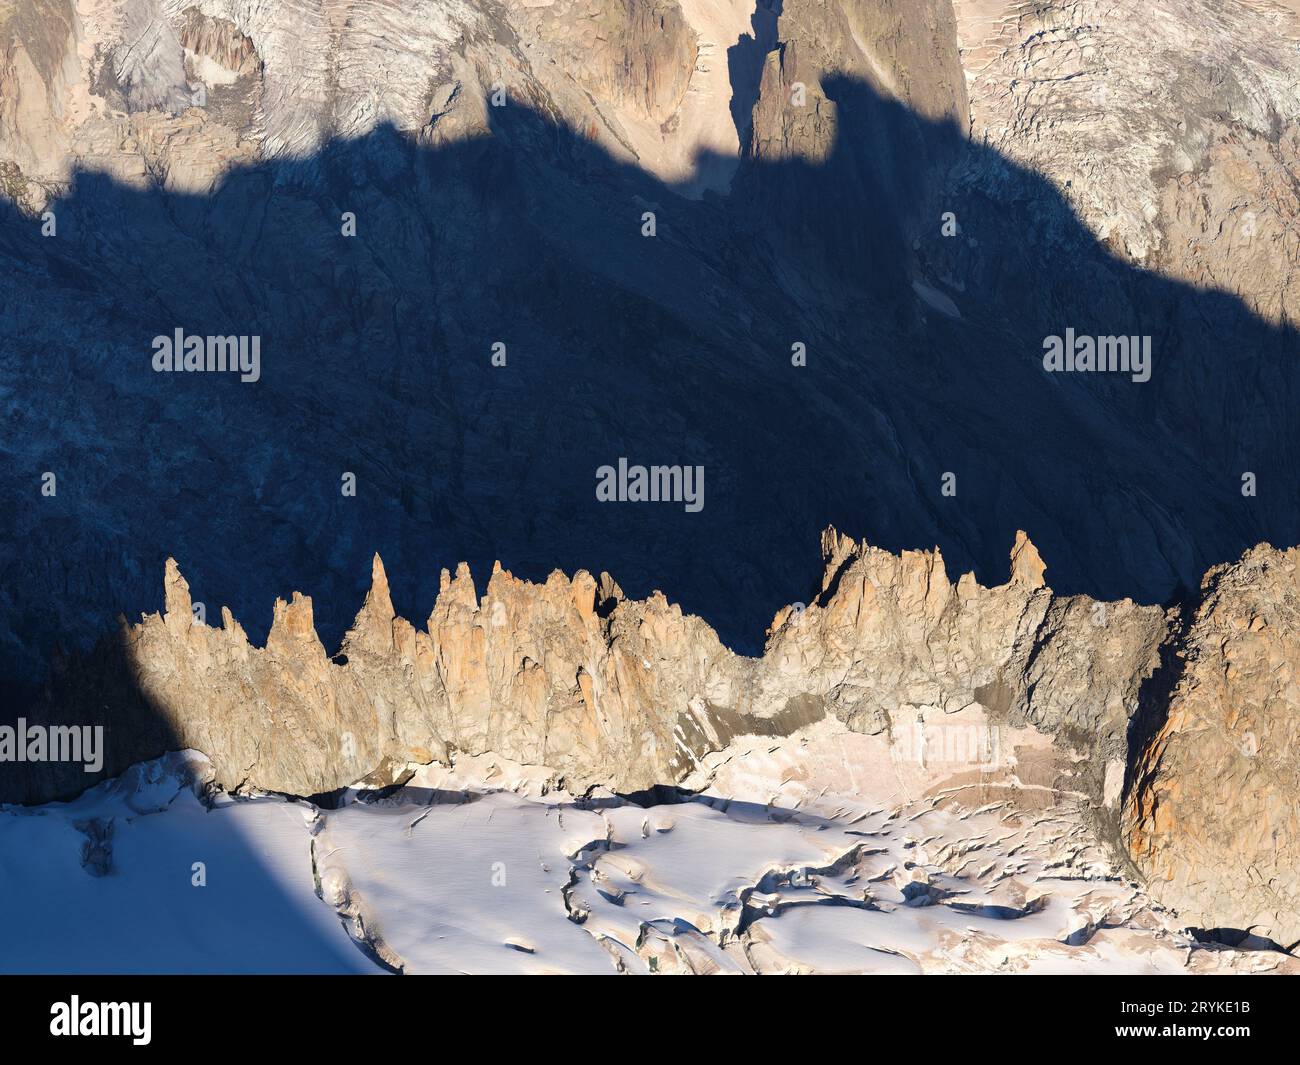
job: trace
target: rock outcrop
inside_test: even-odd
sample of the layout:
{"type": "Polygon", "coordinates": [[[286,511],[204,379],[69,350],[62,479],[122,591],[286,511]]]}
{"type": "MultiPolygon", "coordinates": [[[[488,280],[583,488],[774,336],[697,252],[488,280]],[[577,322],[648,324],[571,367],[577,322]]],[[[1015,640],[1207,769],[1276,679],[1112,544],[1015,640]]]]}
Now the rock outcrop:
{"type": "Polygon", "coordinates": [[[1300,745],[1300,550],[1277,551],[1266,545],[1252,550],[1236,565],[1216,567],[1205,576],[1200,605],[1177,651],[1180,674],[1167,707],[1167,716],[1138,756],[1134,782],[1124,812],[1124,828],[1133,859],[1147,876],[1150,892],[1202,927],[1235,929],[1265,936],[1289,948],[1300,942],[1300,772],[1294,754],[1300,745]]]}
{"type": "Polygon", "coordinates": [[[26,177],[54,181],[67,176],[70,142],[65,101],[69,89],[80,77],[76,53],[76,19],[72,4],[58,0],[37,0],[27,5],[14,5],[0,13],[0,164],[8,167],[3,189],[5,195],[27,203],[26,177]]]}
{"type": "MultiPolygon", "coordinates": [[[[344,787],[384,764],[444,760],[453,749],[554,767],[578,790],[599,784],[625,792],[678,782],[734,735],[786,735],[831,713],[857,732],[879,733],[905,711],[982,709],[992,721],[1062,737],[1090,759],[1078,768],[1062,768],[1071,789],[1101,797],[1106,761],[1124,759],[1124,735],[1142,681],[1156,667],[1166,630],[1161,609],[1055,597],[1042,581],[1042,562],[1023,533],[1016,539],[1011,582],[989,590],[968,574],[952,584],[938,551],[891,554],[828,531],[822,539],[827,571],[816,600],[777,613],[763,658],[746,658],[727,649],[708,626],[657,594],[644,601],[626,600],[610,576],[555,574],[538,586],[496,567],[481,595],[466,564],[442,575],[440,596],[422,629],[395,614],[382,561],[374,557],[370,593],[333,659],[314,630],[312,601],[299,594],[277,602],[265,647],[255,647],[227,608],[217,628],[196,618],[188,585],[173,560],[166,565],[164,610],[120,631],[126,667],[145,707],[172,737],[172,746],[200,749],[212,758],[219,784],[309,795],[344,787]]],[[[106,773],[155,754],[156,730],[132,748],[130,724],[119,719],[110,729],[127,738],[106,773]]],[[[56,685],[29,718],[50,721],[68,710],[56,685]]],[[[29,792],[4,798],[48,799],[52,782],[33,777],[29,792]]]]}

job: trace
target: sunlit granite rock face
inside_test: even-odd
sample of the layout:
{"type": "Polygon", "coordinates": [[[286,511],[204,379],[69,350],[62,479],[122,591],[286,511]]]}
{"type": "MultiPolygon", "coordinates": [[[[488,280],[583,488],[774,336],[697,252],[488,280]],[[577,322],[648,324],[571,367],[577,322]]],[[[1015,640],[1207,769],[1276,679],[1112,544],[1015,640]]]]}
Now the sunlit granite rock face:
{"type": "Polygon", "coordinates": [[[1300,742],[1300,587],[1296,548],[1282,552],[1262,544],[1234,565],[1217,567],[1205,576],[1199,605],[1187,631],[1177,642],[1177,676],[1164,719],[1137,759],[1134,784],[1125,809],[1125,834],[1135,862],[1147,874],[1152,894],[1204,926],[1254,931],[1290,948],[1300,939],[1300,778],[1293,753],[1300,742]]]}
{"type": "MultiPolygon", "coordinates": [[[[893,554],[826,532],[826,577],[816,602],[777,613],[763,657],[745,658],[727,649],[707,625],[657,594],[644,601],[626,600],[610,576],[555,574],[538,586],[497,567],[480,595],[467,566],[443,575],[439,597],[422,629],[395,614],[383,565],[375,556],[370,592],[338,654],[331,658],[314,629],[312,600],[299,594],[277,602],[265,647],[255,647],[227,608],[218,628],[195,619],[188,585],[172,561],[165,576],[166,608],[119,633],[125,665],[139,693],[141,725],[162,722],[177,745],[207,752],[221,785],[308,794],[337,790],[386,762],[445,760],[449,751],[490,752],[523,762],[554,767],[579,790],[598,784],[629,792],[682,780],[703,756],[739,733],[785,735],[830,715],[864,734],[881,733],[911,715],[975,710],[1007,726],[1036,728],[1091,756],[1092,764],[1059,768],[1062,786],[1102,798],[1106,760],[1124,760],[1125,729],[1141,683],[1156,665],[1166,623],[1161,609],[1057,597],[1045,586],[1032,544],[1020,534],[1008,584],[984,589],[968,574],[952,584],[937,551],[893,554]]],[[[155,753],[149,729],[118,720],[113,772],[155,753]]],[[[69,713],[80,699],[75,689],[53,697],[49,712],[69,713]]]]}

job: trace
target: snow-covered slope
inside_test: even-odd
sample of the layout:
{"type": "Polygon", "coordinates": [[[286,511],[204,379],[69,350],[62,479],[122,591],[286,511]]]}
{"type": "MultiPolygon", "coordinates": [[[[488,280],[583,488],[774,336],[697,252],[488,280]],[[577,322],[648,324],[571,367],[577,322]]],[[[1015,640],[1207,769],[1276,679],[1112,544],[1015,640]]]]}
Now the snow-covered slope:
{"type": "Polygon", "coordinates": [[[275,799],[202,804],[186,778],[193,757],[171,756],[138,766],[71,803],[24,809],[9,807],[0,817],[0,897],[11,914],[17,914],[0,945],[0,969],[9,972],[369,972],[376,968],[349,940],[335,916],[314,895],[306,806],[275,799]]]}
{"type": "Polygon", "coordinates": [[[599,792],[580,798],[555,789],[550,774],[489,758],[464,759],[456,770],[424,766],[395,793],[349,791],[334,810],[270,795],[232,799],[203,785],[206,761],[193,752],[148,763],[68,804],[0,810],[0,891],[10,912],[23,913],[0,949],[3,971],[289,971],[441,973],[1123,972],[1298,971],[1298,963],[1274,951],[1201,947],[1106,859],[1078,806],[1066,796],[1016,788],[997,795],[951,789],[884,806],[835,796],[826,787],[856,761],[845,737],[822,729],[783,741],[741,740],[700,771],[715,783],[688,801],[646,806],[599,792]]]}

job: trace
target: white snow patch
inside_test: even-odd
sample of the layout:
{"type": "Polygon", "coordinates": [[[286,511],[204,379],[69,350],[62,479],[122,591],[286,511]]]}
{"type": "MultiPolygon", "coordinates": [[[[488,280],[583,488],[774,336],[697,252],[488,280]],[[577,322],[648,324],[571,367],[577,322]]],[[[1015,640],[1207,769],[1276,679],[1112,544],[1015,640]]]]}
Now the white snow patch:
{"type": "Polygon", "coordinates": [[[993,797],[963,802],[960,786],[879,803],[861,789],[896,793],[897,781],[876,781],[866,751],[885,739],[859,736],[857,748],[823,726],[784,740],[763,739],[763,758],[746,742],[709,757],[714,783],[692,801],[645,809],[601,790],[581,799],[555,788],[555,771],[491,757],[459,758],[456,768],[421,766],[409,785],[385,798],[355,791],[345,807],[330,811],[272,796],[201,802],[186,776],[204,777],[205,760],[190,753],[147,763],[67,804],[0,809],[0,886],[11,911],[25,916],[6,933],[0,968],[10,971],[380,972],[383,965],[408,973],[1159,972],[1280,969],[1293,964],[1277,953],[1202,949],[1118,870],[1074,796],[1003,788],[993,797]],[[99,877],[83,866],[83,849],[111,821],[111,859],[99,877]],[[207,887],[190,886],[196,860],[205,863],[207,887]],[[736,799],[716,791],[723,780],[731,791],[771,797],[736,799]]]}

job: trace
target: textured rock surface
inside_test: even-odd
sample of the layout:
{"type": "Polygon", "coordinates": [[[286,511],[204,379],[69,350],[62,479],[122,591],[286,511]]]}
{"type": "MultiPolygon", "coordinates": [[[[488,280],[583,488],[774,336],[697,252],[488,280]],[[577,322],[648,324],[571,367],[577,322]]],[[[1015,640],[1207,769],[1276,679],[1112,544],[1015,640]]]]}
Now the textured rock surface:
{"type": "MultiPolygon", "coordinates": [[[[0,694],[39,685],[54,651],[148,607],[165,557],[182,558],[201,598],[228,604],[259,643],[267,632],[266,589],[290,578],[312,594],[324,641],[337,644],[375,550],[409,583],[396,594],[411,615],[437,593],[431,544],[484,570],[497,557],[535,581],[554,567],[613,571],[636,598],[668,586],[737,648],[753,654],[775,606],[806,594],[815,567],[795,549],[829,522],[891,549],[938,543],[953,566],[996,580],[1013,530],[1027,527],[1052,560],[1058,590],[1160,603],[1253,543],[1300,541],[1294,338],[1248,313],[1269,303],[1287,254],[1248,259],[1230,239],[1193,248],[1247,304],[1132,268],[1145,231],[1097,246],[1114,203],[1155,204],[1161,233],[1185,213],[1159,208],[1164,147],[1144,148],[1170,113],[1262,131],[1279,160],[1294,122],[1292,54],[1276,43],[1283,24],[1265,10],[1227,21],[1212,0],[1187,0],[1152,22],[1138,5],[979,5],[881,0],[507,4],[211,0],[25,0],[0,7],[0,273],[0,380],[16,430],[6,438],[0,496],[11,534],[0,548],[0,694]],[[703,464],[711,483],[706,514],[595,505],[592,471],[622,456],[703,464]],[[266,369],[255,388],[151,373],[149,339],[179,327],[203,334],[259,333],[266,369]],[[1146,385],[1043,374],[1041,340],[1066,327],[1155,337],[1157,374],[1146,385]],[[1093,124],[1067,60],[1078,23],[1109,27],[1106,79],[1122,103],[1093,124]],[[1158,108],[1145,98],[1155,64],[1145,48],[1190,72],[1161,82],[1158,108]],[[486,354],[498,340],[511,350],[509,367],[486,375],[486,354]],[[1076,202],[1084,164],[1109,191],[1076,202]],[[1204,89],[1216,69],[1232,69],[1243,91],[1204,89]],[[46,470],[62,480],[57,503],[31,489],[46,470]],[[1029,97],[1020,65],[1042,56],[1043,72],[1029,97]],[[37,211],[54,208],[58,239],[42,238],[37,211]],[[363,486],[352,502],[336,492],[344,470],[363,486]],[[1259,40],[1238,72],[1224,51],[1259,40]],[[658,212],[657,239],[640,236],[644,211],[658,212]],[[1258,497],[1240,495],[1243,471],[1259,476],[1258,497]],[[947,472],[961,480],[956,497],[938,495],[947,472]],[[941,234],[942,211],[955,212],[960,233],[941,234]],[[340,236],[344,212],[358,219],[356,239],[340,236]],[[787,356],[797,342],[810,356],[798,369],[787,356]],[[1115,41],[1142,39],[1135,62],[1115,41]]],[[[1217,235],[1230,161],[1205,189],[1190,184],[1188,222],[1217,235]]],[[[1289,225],[1284,186],[1269,178],[1279,226],[1289,225]]],[[[1191,258],[1173,275],[1204,280],[1191,258]]]]}
{"type": "MultiPolygon", "coordinates": [[[[726,649],[707,625],[657,594],[645,601],[627,601],[609,576],[553,574],[544,585],[530,584],[496,568],[480,596],[467,566],[443,575],[438,600],[421,630],[395,614],[383,565],[375,557],[370,591],[338,655],[331,659],[315,631],[311,599],[277,600],[266,647],[255,647],[226,608],[219,629],[196,620],[187,583],[173,562],[166,567],[166,609],[120,632],[126,667],[145,705],[134,712],[141,719],[110,721],[111,773],[158,753],[148,724],[165,726],[172,746],[199,749],[211,756],[219,783],[305,795],[335,790],[393,763],[445,761],[449,751],[490,752],[528,764],[552,766],[580,791],[598,783],[625,792],[678,782],[735,735],[785,735],[832,715],[853,730],[874,735],[917,717],[973,711],[985,722],[1040,731],[1083,759],[1077,766],[1063,761],[1044,782],[1102,800],[1106,763],[1125,758],[1125,733],[1142,682],[1157,665],[1166,622],[1162,610],[1121,602],[1102,605],[1105,623],[1099,625],[1091,601],[1053,597],[1023,533],[1017,538],[1011,582],[985,589],[969,574],[952,584],[938,551],[891,554],[828,531],[823,539],[826,577],[816,602],[777,613],[763,658],[746,658],[726,649]]],[[[30,717],[59,719],[85,707],[80,688],[56,687],[30,717]]],[[[49,799],[50,788],[89,784],[82,776],[43,777],[40,767],[26,796],[10,787],[5,798],[49,799]]],[[[64,670],[81,684],[90,668],[80,663],[64,670]]]]}
{"type": "MultiPolygon", "coordinates": [[[[1199,920],[1295,941],[1295,868],[1291,564],[1264,551],[1212,574],[1194,614],[1050,593],[1034,545],[1018,538],[1008,585],[949,580],[940,553],[890,553],[829,534],[825,580],[813,603],[777,615],[762,658],[744,658],[661,596],[627,600],[609,577],[491,578],[481,596],[466,567],[445,576],[423,629],[397,617],[381,565],[338,657],[329,657],[361,558],[380,548],[428,604],[435,589],[429,544],[527,568],[607,566],[641,596],[659,580],[733,637],[803,584],[793,545],[831,519],[890,546],[940,542],[962,568],[1003,558],[1011,529],[1031,527],[1067,586],[1161,602],[1248,543],[1296,541],[1300,520],[1293,334],[1295,238],[1300,23],[1292,5],[1220,0],[788,0],[778,5],[673,0],[383,3],[354,0],[11,0],[0,4],[0,370],[8,433],[0,473],[3,681],[30,685],[54,662],[50,696],[32,712],[109,724],[109,771],[181,745],[209,752],[223,784],[312,793],[462,749],[555,766],[573,786],[645,787],[685,779],[733,734],[794,731],[829,714],[861,734],[952,716],[1041,730],[1057,747],[1025,774],[1113,809],[1127,778],[1126,838],[1155,891],[1199,920]],[[710,509],[698,523],[592,505],[591,470],[640,446],[710,470],[710,509]],[[151,374],[147,338],[174,328],[265,333],[268,371],[253,396],[151,374]],[[1148,386],[1041,374],[1040,339],[1066,327],[1155,336],[1158,371],[1148,386]],[[205,625],[174,562],[166,572],[166,607],[87,657],[61,658],[56,644],[84,644],[114,609],[142,609],[169,554],[239,613],[205,625]],[[257,622],[270,576],[314,591],[277,604],[269,632],[257,622]],[[482,355],[497,336],[510,340],[512,375],[484,383],[482,355]],[[359,471],[365,506],[338,496],[340,471],[359,471]],[[341,212],[357,214],[362,238],[339,249],[341,212]],[[786,354],[797,337],[813,354],[794,379],[786,354]],[[59,239],[37,237],[37,214],[57,209],[59,239]],[[47,502],[33,486],[53,466],[63,488],[47,502]],[[660,211],[661,240],[639,236],[645,209],[660,211]],[[941,210],[961,219],[953,239],[938,234],[941,210]],[[1240,493],[1243,471],[1259,474],[1259,496],[1240,493]],[[937,494],[952,470],[961,493],[937,494]]],[[[4,794],[29,799],[79,790],[82,778],[10,774],[4,794]]]]}
{"type": "Polygon", "coordinates": [[[965,68],[970,74],[971,134],[1050,177],[1095,232],[1119,254],[1191,282],[1233,291],[1273,318],[1295,317],[1298,298],[1295,173],[1300,99],[1300,19],[1293,8],[1263,0],[1077,0],[1032,4],[1022,0],[954,0],[965,68]]]}
{"type": "Polygon", "coordinates": [[[1206,575],[1200,605],[1179,652],[1182,670],[1163,721],[1137,761],[1136,781],[1125,810],[1125,830],[1134,860],[1147,875],[1151,892],[1203,926],[1256,931],[1289,948],[1300,942],[1300,774],[1294,752],[1300,748],[1300,550],[1277,551],[1266,545],[1251,551],[1238,564],[1216,568],[1206,575]]]}
{"type": "MultiPolygon", "coordinates": [[[[1297,939],[1297,775],[1288,753],[1300,739],[1296,673],[1300,615],[1295,552],[1264,547],[1207,574],[1199,606],[1186,626],[1174,610],[1055,596],[1044,582],[1044,564],[1027,536],[1017,534],[1008,584],[985,589],[969,574],[951,583],[938,551],[891,554],[828,531],[823,538],[825,577],[817,599],[778,612],[762,658],[736,656],[709,627],[657,594],[646,601],[628,601],[610,576],[555,574],[538,586],[496,568],[481,595],[466,565],[442,576],[438,601],[420,630],[395,613],[383,564],[374,559],[370,590],[338,654],[330,657],[315,631],[310,598],[277,599],[266,647],[255,647],[226,608],[219,628],[197,621],[187,584],[174,563],[166,567],[164,611],[122,628],[116,645],[62,666],[30,721],[83,723],[100,705],[108,731],[107,776],[165,749],[193,748],[209,753],[219,786],[303,794],[327,793],[364,778],[382,785],[408,763],[449,762],[457,752],[493,755],[554,770],[562,785],[581,792],[598,785],[625,792],[715,779],[709,757],[743,736],[785,737],[830,719],[851,732],[879,736],[919,758],[927,788],[991,787],[1011,766],[1010,786],[1072,796],[1114,826],[1125,765],[1131,765],[1121,837],[1154,895],[1199,927],[1241,929],[1288,945],[1297,939]],[[945,762],[941,743],[928,757],[909,737],[941,734],[974,728],[987,749],[945,762]],[[1019,737],[1010,763],[998,749],[998,731],[1019,737]]],[[[76,767],[41,765],[6,773],[0,799],[32,802],[75,793],[95,780],[76,767]]]]}

